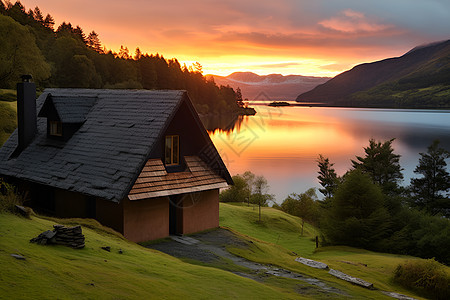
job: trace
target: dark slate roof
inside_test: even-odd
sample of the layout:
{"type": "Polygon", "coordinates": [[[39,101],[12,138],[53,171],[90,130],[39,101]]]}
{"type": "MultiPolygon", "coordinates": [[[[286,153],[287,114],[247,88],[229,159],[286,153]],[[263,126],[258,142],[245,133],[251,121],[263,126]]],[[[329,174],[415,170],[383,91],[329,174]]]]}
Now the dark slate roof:
{"type": "Polygon", "coordinates": [[[38,132],[35,139],[16,157],[10,157],[17,145],[17,129],[0,150],[0,174],[98,197],[118,202],[126,197],[132,185],[147,161],[153,146],[168,125],[179,106],[185,100],[189,101],[186,91],[108,90],[68,89],[47,89],[37,100],[37,111],[40,111],[46,98],[50,93],[61,118],[72,120],[71,113],[63,107],[63,103],[76,102],[75,107],[84,107],[83,100],[93,104],[87,111],[86,120],[67,142],[50,140],[46,136],[46,118],[38,117],[38,132]]]}
{"type": "Polygon", "coordinates": [[[97,100],[97,97],[87,97],[59,96],[55,96],[49,93],[46,98],[42,108],[37,116],[43,117],[47,117],[50,109],[54,108],[58,115],[61,122],[66,123],[83,123],[86,119],[89,112],[97,100]]]}

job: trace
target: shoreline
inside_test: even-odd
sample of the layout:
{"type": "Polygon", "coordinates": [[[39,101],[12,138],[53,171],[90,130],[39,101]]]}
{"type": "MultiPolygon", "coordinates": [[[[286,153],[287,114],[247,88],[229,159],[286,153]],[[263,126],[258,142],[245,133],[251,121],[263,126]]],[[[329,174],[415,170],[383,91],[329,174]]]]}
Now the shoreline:
{"type": "Polygon", "coordinates": [[[423,106],[425,107],[420,107],[400,106],[402,107],[397,106],[381,105],[380,106],[374,105],[369,106],[355,105],[335,105],[327,103],[304,103],[298,102],[295,104],[291,104],[291,106],[312,107],[320,107],[341,108],[357,108],[378,109],[400,109],[421,110],[450,110],[450,106],[442,107],[429,107],[423,106]]]}

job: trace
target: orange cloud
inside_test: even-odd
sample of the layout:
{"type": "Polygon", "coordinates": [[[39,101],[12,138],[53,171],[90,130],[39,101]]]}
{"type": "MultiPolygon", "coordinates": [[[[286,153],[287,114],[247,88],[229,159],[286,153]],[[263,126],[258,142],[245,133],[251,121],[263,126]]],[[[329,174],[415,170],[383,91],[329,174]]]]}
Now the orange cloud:
{"type": "Polygon", "coordinates": [[[328,29],[348,33],[372,33],[381,32],[393,27],[391,25],[379,24],[367,17],[366,17],[364,13],[359,12],[348,9],[349,10],[342,11],[337,17],[333,17],[319,22],[319,24],[328,29]]]}
{"type": "Polygon", "coordinates": [[[417,45],[448,38],[450,21],[446,12],[450,11],[450,0],[419,1],[399,0],[356,1],[352,0],[276,0],[228,0],[224,1],[186,0],[137,0],[132,3],[120,0],[79,0],[75,1],[47,0],[21,0],[27,10],[39,6],[44,14],[49,13],[54,17],[57,26],[63,21],[82,26],[86,33],[94,30],[98,33],[103,44],[109,49],[116,51],[124,44],[132,53],[137,46],[142,52],[163,54],[166,58],[176,57],[180,62],[189,64],[198,60],[207,72],[225,75],[235,71],[252,71],[267,74],[271,73],[332,76],[344,71],[345,67],[403,54],[417,45]],[[440,5],[432,4],[440,1],[440,5]]]}

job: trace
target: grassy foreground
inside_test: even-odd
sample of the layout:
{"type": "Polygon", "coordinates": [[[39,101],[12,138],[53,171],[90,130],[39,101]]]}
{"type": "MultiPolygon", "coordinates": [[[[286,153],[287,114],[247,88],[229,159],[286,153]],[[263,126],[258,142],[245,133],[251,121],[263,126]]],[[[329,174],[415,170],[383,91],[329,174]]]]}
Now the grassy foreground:
{"type": "Polygon", "coordinates": [[[86,240],[86,248],[77,250],[62,246],[43,246],[29,243],[29,240],[46,230],[50,230],[56,222],[36,217],[30,220],[8,214],[0,214],[0,298],[5,299],[162,299],[184,299],[239,298],[243,299],[258,298],[280,299],[289,296],[280,291],[249,279],[243,278],[226,271],[189,264],[172,257],[127,241],[116,235],[100,230],[100,226],[91,221],[89,228],[80,220],[86,240]],[[19,254],[25,256],[27,260],[17,260],[10,254],[19,254]],[[111,252],[103,251],[101,246],[111,246],[111,252]],[[119,248],[123,250],[123,254],[118,253],[119,248]]]}
{"type": "Polygon", "coordinates": [[[295,279],[271,278],[261,282],[238,276],[218,268],[189,263],[127,241],[118,234],[89,219],[53,220],[34,216],[31,220],[9,214],[0,213],[0,299],[70,299],[74,298],[105,299],[177,299],[181,298],[204,299],[234,298],[239,299],[347,299],[393,299],[380,292],[385,291],[397,292],[420,299],[417,295],[392,282],[392,272],[398,264],[416,258],[378,253],[346,247],[325,247],[315,250],[315,244],[312,239],[317,233],[311,225],[304,228],[304,237],[300,236],[301,220],[271,208],[263,208],[263,221],[258,223],[258,211],[254,208],[220,203],[220,218],[221,226],[227,227],[249,242],[249,247],[239,248],[228,247],[230,252],[256,262],[274,265],[318,279],[330,286],[339,289],[344,294],[308,293],[298,294],[293,292],[297,285],[295,279]],[[51,230],[55,223],[81,224],[86,238],[86,248],[77,250],[61,246],[44,246],[28,243],[31,238],[46,230],[51,230]],[[327,263],[330,267],[373,283],[377,290],[368,290],[343,281],[329,275],[327,271],[314,269],[295,262],[296,256],[304,256],[327,263]],[[10,254],[22,254],[27,260],[17,260],[10,254]],[[101,250],[102,246],[111,246],[111,252],[101,250]],[[118,253],[121,248],[124,254],[118,253]]]}
{"type": "MultiPolygon", "coordinates": [[[[233,253],[251,260],[268,264],[274,264],[289,270],[305,274],[325,281],[330,282],[353,297],[369,299],[389,299],[378,290],[395,292],[411,296],[417,299],[421,299],[418,295],[393,282],[393,273],[398,264],[403,263],[409,260],[420,259],[414,257],[399,255],[380,253],[343,246],[335,247],[322,247],[315,250],[315,243],[312,238],[318,233],[313,227],[305,224],[304,235],[300,237],[301,219],[268,207],[262,209],[263,223],[258,223],[258,210],[251,207],[237,206],[232,204],[220,203],[220,217],[221,225],[258,239],[261,243],[254,243],[254,247],[247,249],[228,249],[233,253]],[[326,263],[329,267],[343,272],[349,275],[363,279],[374,284],[376,291],[372,291],[346,283],[330,275],[325,271],[314,269],[295,262],[297,256],[305,257],[326,263]],[[277,247],[273,244],[281,245],[283,247],[277,247]]],[[[450,268],[446,267],[448,273],[450,268]]]]}

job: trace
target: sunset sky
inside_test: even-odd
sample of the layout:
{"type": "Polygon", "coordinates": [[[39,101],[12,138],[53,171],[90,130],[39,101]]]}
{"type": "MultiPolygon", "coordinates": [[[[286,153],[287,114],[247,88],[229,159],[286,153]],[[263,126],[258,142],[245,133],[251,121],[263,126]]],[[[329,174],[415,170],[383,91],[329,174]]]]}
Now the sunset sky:
{"type": "Polygon", "coordinates": [[[182,63],[190,64],[197,61],[203,65],[204,74],[227,75],[236,71],[251,71],[262,75],[272,73],[323,76],[333,76],[357,64],[401,55],[415,46],[431,42],[450,39],[450,1],[446,0],[279,0],[275,1],[257,0],[167,0],[163,1],[143,0],[126,1],[110,0],[21,0],[27,10],[38,5],[45,16],[48,12],[54,17],[57,27],[63,20],[79,26],[87,33],[95,29],[106,48],[116,51],[124,44],[133,53],[137,46],[145,53],[159,53],[168,58],[176,58],[182,63]]]}

